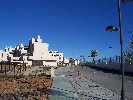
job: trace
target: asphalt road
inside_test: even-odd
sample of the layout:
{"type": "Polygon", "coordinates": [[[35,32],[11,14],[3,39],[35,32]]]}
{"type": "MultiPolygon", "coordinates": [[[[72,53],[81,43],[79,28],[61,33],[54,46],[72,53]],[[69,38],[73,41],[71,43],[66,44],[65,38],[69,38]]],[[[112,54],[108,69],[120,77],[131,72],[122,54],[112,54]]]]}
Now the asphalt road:
{"type": "MultiPolygon", "coordinates": [[[[109,73],[110,72],[106,73],[101,70],[101,71],[95,69],[91,69],[90,67],[83,66],[83,68],[80,66],[75,66],[74,70],[76,71],[80,71],[81,76],[82,74],[87,77],[87,78],[92,80],[97,83],[114,92],[118,94],[122,93],[121,92],[121,75],[109,73]]],[[[125,76],[124,79],[125,92],[126,100],[133,100],[133,77],[127,76],[125,76]]]]}

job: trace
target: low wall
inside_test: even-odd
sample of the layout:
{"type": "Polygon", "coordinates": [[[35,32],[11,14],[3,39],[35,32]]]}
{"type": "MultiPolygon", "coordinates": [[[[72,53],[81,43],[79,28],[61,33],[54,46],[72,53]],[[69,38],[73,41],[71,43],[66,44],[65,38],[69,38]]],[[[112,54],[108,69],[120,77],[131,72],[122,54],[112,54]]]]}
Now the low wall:
{"type": "Polygon", "coordinates": [[[47,62],[43,61],[43,65],[46,66],[57,66],[57,62],[47,62]]]}
{"type": "MultiPolygon", "coordinates": [[[[120,63],[107,63],[103,62],[105,63],[92,64],[88,64],[89,66],[93,66],[101,68],[109,69],[113,70],[117,70],[121,71],[120,63]]],[[[123,64],[124,66],[124,71],[127,72],[131,72],[129,73],[133,72],[133,65],[129,64],[123,64]]]]}

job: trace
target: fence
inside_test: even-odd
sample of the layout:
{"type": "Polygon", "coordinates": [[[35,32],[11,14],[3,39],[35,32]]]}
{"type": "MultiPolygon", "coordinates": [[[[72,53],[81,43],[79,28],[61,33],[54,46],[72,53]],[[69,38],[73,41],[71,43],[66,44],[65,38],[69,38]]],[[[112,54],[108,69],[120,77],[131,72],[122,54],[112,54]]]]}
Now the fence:
{"type": "Polygon", "coordinates": [[[104,58],[92,61],[94,63],[101,63],[105,62],[108,63],[117,63],[115,62],[120,63],[121,61],[121,57],[117,55],[116,56],[110,57],[109,58],[105,57],[104,58]]]}
{"type": "MultiPolygon", "coordinates": [[[[121,63],[121,56],[119,56],[117,55],[112,57],[106,58],[107,57],[93,61],[91,62],[96,63],[104,63],[102,62],[111,63],[121,63]]],[[[132,64],[133,65],[132,61],[133,59],[127,59],[123,57],[123,63],[126,64],[132,64]]]]}
{"type": "MultiPolygon", "coordinates": [[[[102,68],[114,70],[118,70],[121,71],[121,57],[116,55],[116,56],[111,57],[107,58],[106,57],[98,60],[95,60],[87,64],[88,65],[97,67],[102,68]]],[[[133,70],[133,64],[128,61],[128,63],[124,58],[123,63],[125,71],[126,72],[131,72],[132,74],[133,70]]]]}
{"type": "Polygon", "coordinates": [[[11,71],[12,72],[13,71],[15,75],[16,71],[16,70],[20,72],[20,74],[22,70],[25,71],[26,71],[27,65],[26,67],[26,63],[12,62],[6,62],[2,61],[1,63],[0,61],[0,72],[1,74],[5,73],[6,76],[7,72],[11,71]]]}

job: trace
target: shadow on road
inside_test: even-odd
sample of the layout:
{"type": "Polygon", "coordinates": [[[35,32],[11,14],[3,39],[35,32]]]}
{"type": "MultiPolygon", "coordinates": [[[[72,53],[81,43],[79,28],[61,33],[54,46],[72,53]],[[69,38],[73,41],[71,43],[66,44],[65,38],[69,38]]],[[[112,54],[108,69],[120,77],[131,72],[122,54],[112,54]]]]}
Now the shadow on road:
{"type": "MultiPolygon", "coordinates": [[[[91,69],[95,69],[95,70],[104,72],[105,73],[110,73],[114,74],[121,75],[121,71],[120,71],[113,69],[100,68],[95,66],[83,66],[86,67],[90,67],[91,69]]],[[[129,72],[131,73],[125,72],[125,76],[128,76],[133,77],[133,73],[129,72]]]]}

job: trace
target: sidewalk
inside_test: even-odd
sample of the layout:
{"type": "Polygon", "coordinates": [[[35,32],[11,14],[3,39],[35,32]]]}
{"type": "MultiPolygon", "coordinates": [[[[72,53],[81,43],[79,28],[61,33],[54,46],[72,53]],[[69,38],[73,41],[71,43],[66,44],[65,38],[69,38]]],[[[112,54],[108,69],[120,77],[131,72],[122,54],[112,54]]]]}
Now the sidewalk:
{"type": "Polygon", "coordinates": [[[80,72],[80,76],[77,76],[77,72],[73,69],[72,68],[71,70],[69,65],[68,67],[60,68],[56,70],[56,77],[54,78],[53,85],[51,89],[51,92],[49,96],[49,100],[85,100],[83,99],[90,100],[120,100],[120,96],[112,92],[112,91],[105,88],[91,80],[90,80],[85,76],[81,73],[80,72]]]}
{"type": "Polygon", "coordinates": [[[75,94],[73,93],[75,93],[73,88],[70,82],[69,81],[69,77],[66,77],[70,74],[67,72],[71,69],[68,67],[64,67],[66,68],[58,68],[55,73],[56,73],[56,77],[54,78],[53,83],[51,90],[51,93],[49,95],[49,99],[47,100],[72,100],[76,99],[75,94]]]}

